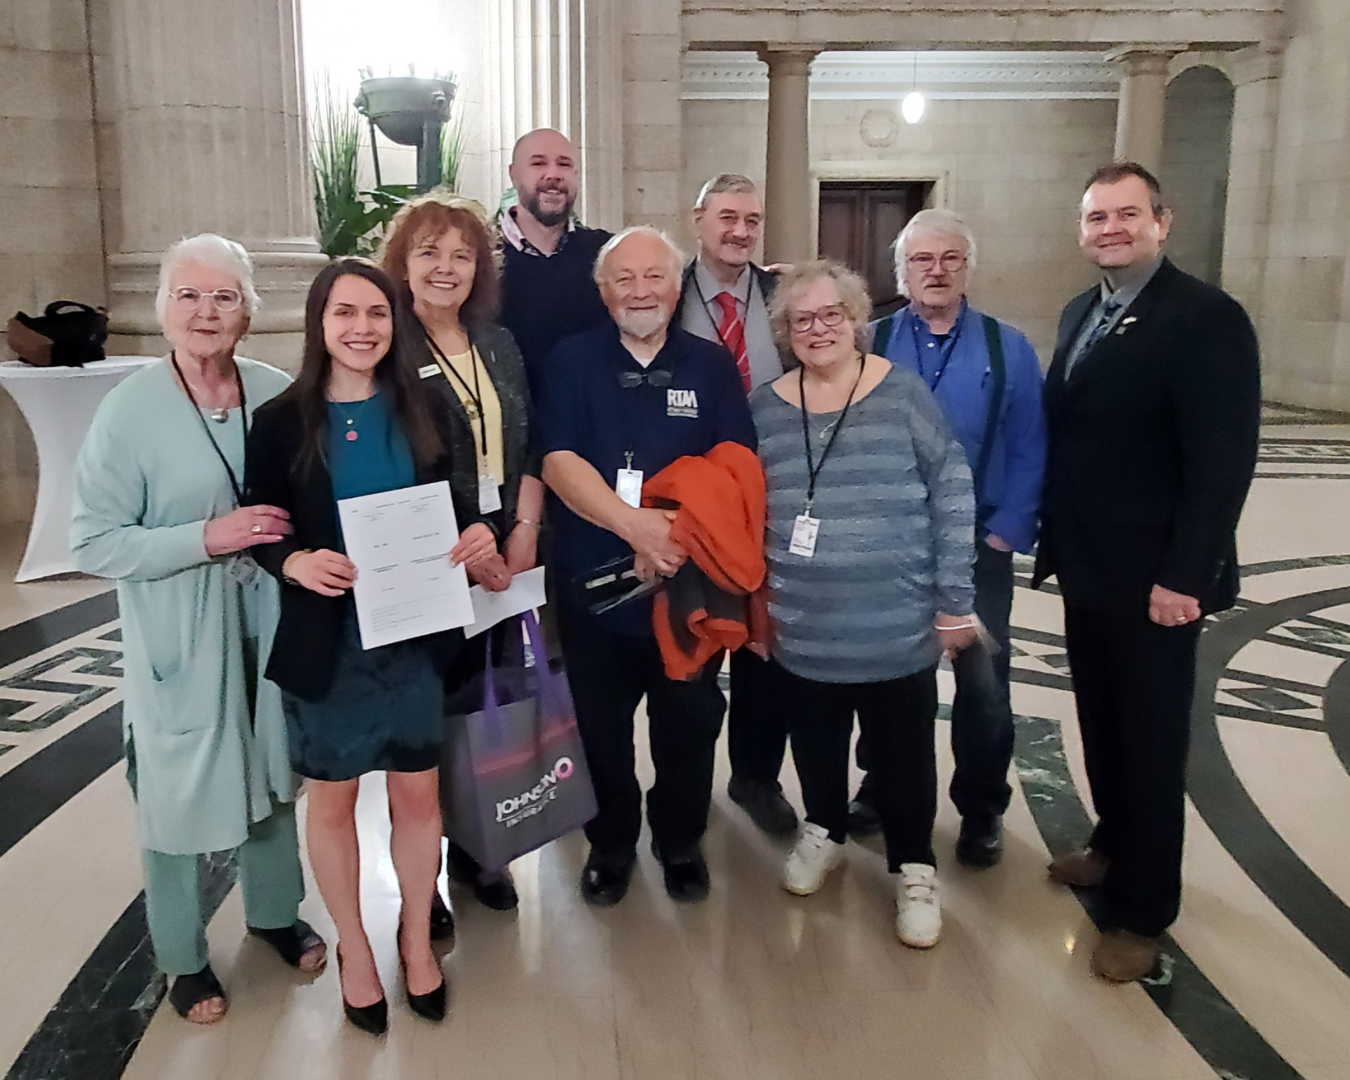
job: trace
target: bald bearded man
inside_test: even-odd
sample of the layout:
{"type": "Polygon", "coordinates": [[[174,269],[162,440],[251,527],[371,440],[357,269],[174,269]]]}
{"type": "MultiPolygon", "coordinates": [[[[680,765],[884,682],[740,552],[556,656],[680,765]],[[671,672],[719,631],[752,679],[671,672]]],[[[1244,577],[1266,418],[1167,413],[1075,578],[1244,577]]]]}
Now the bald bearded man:
{"type": "Polygon", "coordinates": [[[502,219],[503,253],[501,324],[512,333],[523,357],[532,394],[537,401],[542,385],[541,372],[556,343],[606,322],[609,317],[592,274],[596,256],[611,234],[605,230],[580,227],[573,221],[572,212],[578,190],[578,152],[570,140],[554,129],[541,128],[523,135],[515,145],[509,175],[520,200],[502,219]]]}

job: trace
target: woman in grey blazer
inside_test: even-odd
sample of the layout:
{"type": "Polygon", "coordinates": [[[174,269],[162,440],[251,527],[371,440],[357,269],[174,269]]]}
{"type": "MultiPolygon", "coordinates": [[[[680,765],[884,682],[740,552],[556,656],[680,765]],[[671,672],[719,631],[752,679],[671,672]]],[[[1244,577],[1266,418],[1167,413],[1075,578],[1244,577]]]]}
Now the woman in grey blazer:
{"type": "MultiPolygon", "coordinates": [[[[482,207],[471,200],[429,194],[411,202],[396,215],[382,253],[383,266],[402,289],[399,331],[422,378],[437,389],[449,412],[455,473],[450,482],[457,495],[475,500],[482,515],[499,533],[499,556],[477,576],[484,587],[495,592],[506,588],[515,574],[535,567],[543,500],[539,461],[530,449],[529,431],[531,404],[523,361],[511,333],[492,322],[501,295],[496,239],[482,207]]],[[[480,902],[499,910],[514,909],[518,899],[508,871],[486,872],[464,851],[450,844],[449,875],[469,885],[480,902]]],[[[486,663],[486,634],[471,640],[446,680],[447,690],[461,684],[486,663]]],[[[453,919],[437,892],[433,905],[433,933],[442,940],[453,935],[453,919]]]]}

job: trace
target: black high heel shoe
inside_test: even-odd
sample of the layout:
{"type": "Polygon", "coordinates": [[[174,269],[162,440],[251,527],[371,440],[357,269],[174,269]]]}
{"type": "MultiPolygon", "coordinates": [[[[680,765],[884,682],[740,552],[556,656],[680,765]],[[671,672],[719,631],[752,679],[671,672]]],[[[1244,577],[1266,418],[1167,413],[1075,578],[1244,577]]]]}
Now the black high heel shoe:
{"type": "Polygon", "coordinates": [[[366,1006],[354,1006],[348,1002],[341,984],[343,962],[340,944],[336,948],[339,976],[339,986],[346,1018],[358,1028],[370,1034],[379,1036],[386,1034],[388,1023],[388,1014],[387,999],[383,996],[376,1002],[366,1006]]]}
{"type": "Polygon", "coordinates": [[[408,986],[406,962],[403,957],[401,949],[402,922],[398,926],[396,943],[399,949],[400,967],[404,982],[407,1001],[413,1012],[420,1017],[435,1022],[443,1022],[447,1011],[448,990],[446,980],[443,973],[441,983],[431,991],[423,994],[414,994],[408,986]]]}

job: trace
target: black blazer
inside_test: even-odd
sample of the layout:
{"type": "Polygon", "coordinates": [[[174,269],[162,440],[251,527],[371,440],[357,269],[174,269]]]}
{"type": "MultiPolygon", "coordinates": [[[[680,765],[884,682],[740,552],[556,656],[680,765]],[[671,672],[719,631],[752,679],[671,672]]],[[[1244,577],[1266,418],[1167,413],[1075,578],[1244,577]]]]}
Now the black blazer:
{"type": "MultiPolygon", "coordinates": [[[[325,698],[331,686],[339,655],[340,633],[350,596],[327,597],[283,580],[280,570],[287,556],[299,550],[340,549],[340,532],[330,473],[322,461],[302,472],[299,466],[301,419],[292,388],[257,409],[248,435],[245,471],[245,505],[269,504],[288,510],[295,533],[275,544],[258,545],[249,550],[258,563],[281,582],[281,615],[265,675],[284,690],[312,703],[325,698]]],[[[450,631],[421,639],[433,656],[438,672],[444,672],[464,641],[461,631],[450,631]]],[[[450,480],[455,468],[449,448],[430,466],[416,468],[416,483],[450,480]]],[[[452,446],[449,417],[438,396],[428,392],[432,413],[444,447],[452,446]]],[[[456,517],[461,529],[480,520],[475,493],[472,502],[453,492],[456,517]]]]}
{"type": "Polygon", "coordinates": [[[1045,399],[1049,444],[1041,528],[1033,586],[1056,574],[1066,604],[1103,612],[1145,615],[1154,584],[1197,598],[1206,614],[1232,607],[1239,589],[1235,531],[1257,461],[1261,400],[1258,344],[1253,326],[1238,301],[1165,261],[1112,331],[1065,375],[1066,358],[1100,292],[1096,286],[1071,301],[1061,317],[1054,359],[1046,379],[1045,399]]]}

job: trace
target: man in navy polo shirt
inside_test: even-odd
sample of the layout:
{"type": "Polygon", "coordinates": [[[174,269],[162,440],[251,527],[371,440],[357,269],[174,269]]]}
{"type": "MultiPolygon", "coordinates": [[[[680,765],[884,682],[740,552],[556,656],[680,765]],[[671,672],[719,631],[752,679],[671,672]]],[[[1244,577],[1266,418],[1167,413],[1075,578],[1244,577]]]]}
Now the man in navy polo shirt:
{"type": "Polygon", "coordinates": [[[684,455],[704,455],[720,442],[733,441],[754,449],[756,436],[740,378],[725,350],[670,324],[681,286],[682,255],[664,234],[642,225],[620,232],[599,251],[594,274],[613,322],[561,342],[545,364],[541,408],[541,448],[555,534],[554,558],[563,653],[600,812],[585,828],[592,847],[579,886],[590,903],[616,904],[628,889],[640,829],[642,794],[635,773],[634,714],[646,694],[650,744],[657,780],[647,794],[647,812],[667,891],[675,899],[691,901],[706,898],[710,878],[699,845],[708,820],[716,742],[727,704],[717,682],[720,653],[687,683],[667,678],[653,629],[651,599],[635,600],[598,615],[590,612],[586,583],[602,576],[605,567],[628,558],[641,579],[674,574],[687,556],[670,538],[670,513],[640,507],[641,483],[684,455]]]}

